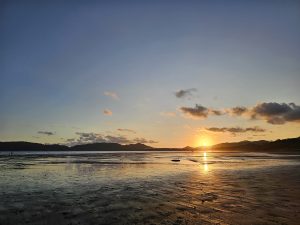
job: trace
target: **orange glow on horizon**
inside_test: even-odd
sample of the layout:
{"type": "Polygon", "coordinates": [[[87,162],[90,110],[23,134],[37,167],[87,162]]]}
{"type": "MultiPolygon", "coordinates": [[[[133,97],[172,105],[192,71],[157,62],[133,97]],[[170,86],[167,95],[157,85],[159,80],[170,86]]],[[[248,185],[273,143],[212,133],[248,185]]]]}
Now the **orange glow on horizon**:
{"type": "Polygon", "coordinates": [[[196,146],[199,147],[208,147],[212,145],[213,145],[212,139],[210,137],[204,136],[206,137],[202,137],[198,138],[197,143],[196,141],[196,146]]]}

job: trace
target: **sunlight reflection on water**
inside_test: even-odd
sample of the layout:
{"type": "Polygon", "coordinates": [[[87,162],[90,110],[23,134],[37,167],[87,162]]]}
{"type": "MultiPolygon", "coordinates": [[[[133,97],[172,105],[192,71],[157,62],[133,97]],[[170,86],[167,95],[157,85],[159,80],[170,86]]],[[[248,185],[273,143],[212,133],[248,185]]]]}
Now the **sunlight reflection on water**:
{"type": "Polygon", "coordinates": [[[78,155],[72,155],[69,153],[66,155],[38,155],[0,156],[0,186],[14,189],[15,187],[26,186],[34,188],[41,186],[52,187],[70,185],[88,183],[95,185],[109,183],[117,181],[142,180],[159,179],[163,177],[176,176],[184,173],[197,172],[212,175],[219,170],[241,170],[271,166],[287,165],[292,164],[299,163],[299,158],[283,156],[275,156],[263,154],[251,153],[232,153],[202,152],[171,152],[131,153],[127,152],[90,154],[78,155]],[[173,158],[180,161],[172,162],[173,158]]]}
{"type": "MultiPolygon", "coordinates": [[[[215,218],[224,218],[224,210],[219,212],[214,208],[229,210],[228,206],[234,204],[238,207],[231,210],[239,210],[250,209],[256,206],[256,197],[252,195],[257,191],[260,201],[265,196],[264,205],[268,204],[270,200],[267,195],[260,195],[266,188],[261,181],[270,182],[269,187],[276,187],[283,184],[282,190],[288,189],[289,185],[277,180],[266,179],[272,174],[282,172],[281,178],[288,174],[295,175],[287,165],[299,164],[300,156],[279,156],[251,153],[224,153],[200,151],[196,152],[171,152],[131,153],[127,152],[83,154],[36,155],[0,156],[0,220],[1,224],[9,218],[16,218],[23,222],[24,213],[14,214],[24,209],[27,216],[38,222],[32,224],[40,224],[47,218],[54,217],[64,219],[64,223],[55,224],[70,224],[70,216],[78,220],[76,224],[85,224],[85,218],[94,219],[93,224],[115,224],[106,222],[112,218],[127,221],[118,224],[136,224],[140,220],[143,224],[151,218],[156,218],[150,224],[159,224],[166,217],[164,212],[168,212],[172,215],[176,214],[190,219],[189,224],[198,224],[200,219],[204,218],[203,225],[210,221],[215,225],[215,218]],[[41,215],[40,220],[36,220],[39,211],[46,212],[48,209],[50,213],[41,215]],[[245,196],[245,190],[250,190],[246,200],[241,203],[240,199],[245,196]],[[88,210],[89,214],[81,213],[88,210]],[[264,170],[267,166],[272,169],[264,170]],[[185,213],[194,212],[190,215],[185,213]],[[277,166],[281,167],[273,170],[277,166]],[[130,214],[130,218],[125,216],[130,214]]],[[[289,203],[295,198],[290,188],[290,196],[284,196],[280,195],[281,189],[269,189],[273,191],[278,190],[278,199],[276,203],[282,202],[282,197],[289,203]]],[[[177,224],[177,217],[168,217],[164,224],[177,224]]],[[[229,216],[231,221],[233,212],[225,211],[229,216]]],[[[290,207],[283,206],[281,210],[290,209],[290,207]]],[[[264,224],[260,221],[254,224],[264,224]]],[[[241,224],[236,222],[227,224],[241,224]]],[[[21,223],[8,223],[12,224],[23,224],[21,223]]]]}
{"type": "Polygon", "coordinates": [[[203,157],[204,165],[203,163],[204,171],[206,174],[209,170],[209,169],[207,161],[207,153],[205,152],[203,153],[203,157]]]}

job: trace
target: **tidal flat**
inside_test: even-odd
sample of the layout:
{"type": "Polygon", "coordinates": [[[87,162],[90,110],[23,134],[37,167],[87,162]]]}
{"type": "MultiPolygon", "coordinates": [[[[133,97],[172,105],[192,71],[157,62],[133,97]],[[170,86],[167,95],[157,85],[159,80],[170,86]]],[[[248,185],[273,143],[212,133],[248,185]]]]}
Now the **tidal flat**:
{"type": "Polygon", "coordinates": [[[0,225],[29,224],[129,224],[264,224],[299,224],[300,218],[300,156],[289,154],[280,155],[263,153],[213,152],[205,152],[58,152],[39,153],[35,152],[24,152],[11,155],[7,153],[0,153],[0,225]]]}

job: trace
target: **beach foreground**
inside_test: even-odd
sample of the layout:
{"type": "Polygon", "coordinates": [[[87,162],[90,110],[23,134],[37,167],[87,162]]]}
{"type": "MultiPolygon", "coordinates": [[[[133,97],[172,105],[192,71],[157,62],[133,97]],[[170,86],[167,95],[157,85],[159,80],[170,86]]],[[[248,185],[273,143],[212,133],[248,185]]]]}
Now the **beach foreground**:
{"type": "Polygon", "coordinates": [[[0,157],[0,225],[19,224],[171,224],[299,224],[300,218],[300,157],[292,155],[277,155],[252,153],[213,153],[209,152],[185,153],[170,152],[136,153],[123,152],[113,153],[65,153],[7,155],[3,153],[0,157]]]}

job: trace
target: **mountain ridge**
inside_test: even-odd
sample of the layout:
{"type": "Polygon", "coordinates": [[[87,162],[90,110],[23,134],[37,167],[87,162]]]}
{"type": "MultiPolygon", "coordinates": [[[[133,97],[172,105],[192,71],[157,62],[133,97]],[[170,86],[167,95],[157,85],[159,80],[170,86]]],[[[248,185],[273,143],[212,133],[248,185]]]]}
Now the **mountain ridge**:
{"type": "Polygon", "coordinates": [[[300,152],[300,137],[294,138],[280,139],[273,141],[268,141],[264,140],[254,141],[227,142],[218,144],[208,147],[195,147],[195,148],[187,146],[183,148],[156,148],[140,143],[124,145],[117,143],[94,143],[82,144],[73,146],[69,146],[57,144],[45,144],[22,141],[10,142],[0,142],[0,151],[142,151],[193,151],[206,149],[222,151],[252,151],[256,152],[283,151],[295,151],[300,152]]]}

